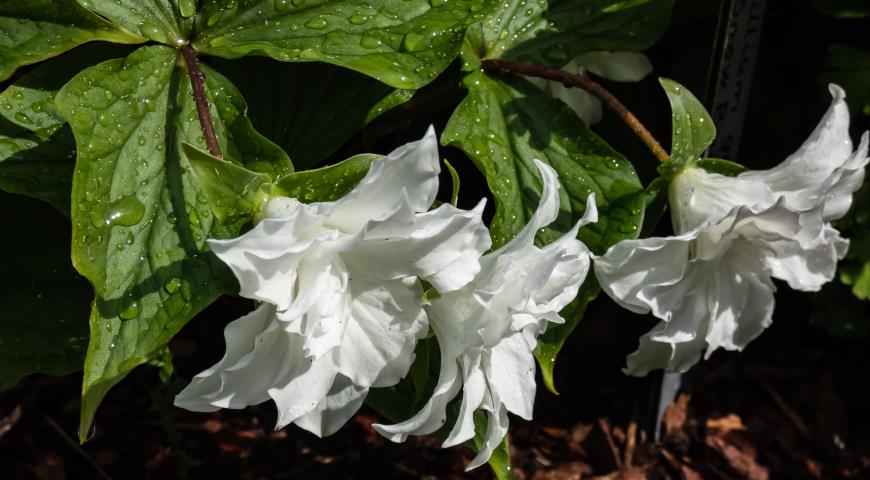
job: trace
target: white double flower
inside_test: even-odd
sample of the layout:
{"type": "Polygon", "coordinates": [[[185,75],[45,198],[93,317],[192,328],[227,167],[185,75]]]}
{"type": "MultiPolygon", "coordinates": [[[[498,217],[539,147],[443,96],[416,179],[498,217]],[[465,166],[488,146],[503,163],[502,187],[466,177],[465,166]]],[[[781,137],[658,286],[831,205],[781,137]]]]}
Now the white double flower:
{"type": "Polygon", "coordinates": [[[477,409],[485,410],[488,418],[486,435],[482,447],[467,468],[472,469],[486,462],[507,433],[509,412],[531,420],[536,387],[533,351],[548,322],[563,323],[558,312],[574,299],[589,270],[590,254],[584,244],[577,240],[578,228],[597,219],[594,197],[590,195],[584,217],[573,229],[554,242],[540,248],[533,245],[536,232],[556,219],[559,209],[557,174],[552,168],[536,160],[543,179],[543,192],[537,211],[520,233],[506,245],[482,257],[480,272],[468,286],[433,300],[427,310],[441,351],[441,371],[433,396],[416,416],[395,425],[374,425],[375,429],[393,441],[404,441],[409,434],[422,435],[433,433],[446,422],[448,403],[462,391],[462,400],[457,420],[443,444],[444,448],[466,442],[475,435],[474,414],[477,409]]]}
{"type": "Polygon", "coordinates": [[[278,429],[292,422],[318,435],[329,435],[338,429],[359,409],[369,388],[393,386],[406,374],[412,362],[415,343],[428,331],[428,320],[423,308],[421,278],[444,294],[465,287],[480,271],[480,257],[492,244],[481,218],[483,201],[471,212],[444,205],[428,212],[438,190],[439,160],[435,135],[431,128],[421,141],[410,143],[373,162],[365,178],[346,196],[334,202],[303,204],[291,198],[273,198],[265,208],[266,217],[248,232],[233,240],[209,240],[212,249],[232,270],[240,282],[242,296],[262,303],[251,313],[226,326],[226,354],[216,365],[198,374],[176,398],[176,405],[193,411],[212,411],[222,408],[239,408],[273,399],[278,408],[278,429]]]}
{"type": "Polygon", "coordinates": [[[641,338],[639,349],[628,357],[626,373],[642,375],[659,368],[683,372],[718,348],[741,350],[771,323],[775,287],[771,278],[783,280],[796,290],[815,291],[833,278],[838,260],[844,256],[849,243],[829,223],[847,213],[853,194],[862,184],[868,157],[868,133],[864,134],[858,150],[853,152],[849,131],[849,116],[842,89],[832,85],[833,103],[814,132],[798,151],[771,170],[747,171],[733,178],[690,167],[675,177],[670,186],[669,199],[676,236],[625,241],[612,246],[604,256],[596,258],[595,271],[602,288],[623,307],[638,313],[651,313],[662,320],[650,333],[641,338]]]}

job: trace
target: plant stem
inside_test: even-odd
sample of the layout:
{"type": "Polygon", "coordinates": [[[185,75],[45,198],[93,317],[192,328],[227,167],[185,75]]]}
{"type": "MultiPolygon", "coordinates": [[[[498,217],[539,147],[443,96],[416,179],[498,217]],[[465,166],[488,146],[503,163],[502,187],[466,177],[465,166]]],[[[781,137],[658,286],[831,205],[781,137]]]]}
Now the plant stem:
{"type": "Polygon", "coordinates": [[[504,74],[518,74],[546,79],[560,82],[566,86],[580,88],[596,96],[617,114],[647,146],[653,154],[662,162],[668,161],[670,157],[667,152],[633,113],[612,94],[600,85],[585,76],[571,74],[562,70],[547,68],[536,65],[502,59],[490,59],[482,61],[482,67],[485,72],[504,74]]]}
{"type": "Polygon", "coordinates": [[[196,49],[189,44],[185,44],[181,49],[182,54],[185,60],[193,91],[196,108],[199,119],[208,151],[212,155],[219,158],[223,158],[215,131],[209,104],[205,92],[205,76],[200,68],[196,49]]]}

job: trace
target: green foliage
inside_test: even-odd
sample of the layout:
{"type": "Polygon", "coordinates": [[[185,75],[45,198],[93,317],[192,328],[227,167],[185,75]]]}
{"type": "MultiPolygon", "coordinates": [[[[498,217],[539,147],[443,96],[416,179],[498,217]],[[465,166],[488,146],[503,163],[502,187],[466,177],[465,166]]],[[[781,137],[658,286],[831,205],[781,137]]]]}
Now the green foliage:
{"type": "Polygon", "coordinates": [[[19,66],[31,64],[53,57],[84,43],[96,41],[106,41],[120,43],[141,43],[144,39],[127,31],[120,29],[84,8],[75,0],[2,0],[0,4],[0,81],[8,78],[19,66]]]}
{"type": "MultiPolygon", "coordinates": [[[[367,173],[376,155],[358,155],[314,171],[378,115],[410,100],[417,90],[435,79],[461,53],[467,67],[485,58],[505,56],[556,67],[589,50],[639,51],[654,43],[669,21],[673,0],[568,0],[563,2],[471,0],[337,0],[43,0],[16,2],[0,0],[0,79],[10,76],[17,67],[55,56],[86,42],[152,43],[148,46],[111,48],[102,43],[72,51],[33,69],[0,94],[0,188],[45,200],[71,216],[73,265],[93,287],[83,385],[80,436],[85,441],[98,406],[110,388],[143,362],[167,365],[167,342],[197,313],[221,295],[239,291],[234,277],[210,251],[206,239],[235,237],[252,222],[269,196],[288,195],[305,202],[339,200],[367,173]],[[204,135],[186,66],[178,50],[189,45],[212,57],[214,67],[203,63],[205,95],[223,159],[206,153],[204,135]]],[[[594,192],[601,220],[583,229],[579,237],[597,254],[623,238],[636,238],[655,191],[644,191],[630,162],[585,126],[572,110],[521,78],[495,79],[473,70],[463,81],[468,93],[449,120],[441,142],[462,149],[484,175],[495,200],[495,216],[491,229],[496,248],[515,236],[537,207],[541,186],[533,158],[555,167],[562,181],[560,218],[537,236],[543,245],[570,229],[586,209],[587,196],[594,192]]],[[[81,366],[84,342],[83,322],[87,284],[71,273],[59,286],[75,294],[61,302],[20,303],[38,313],[35,332],[22,332],[23,310],[0,316],[0,332],[22,342],[7,350],[0,371],[0,388],[33,371],[60,373],[81,366]],[[51,309],[65,308],[69,327],[48,330],[51,309]]],[[[431,336],[418,344],[416,359],[406,380],[393,388],[372,390],[367,402],[394,421],[414,414],[431,394],[439,367],[437,341],[431,336]]],[[[599,288],[590,276],[577,299],[563,313],[567,323],[553,326],[541,337],[536,355],[551,391],[555,357],[599,288]]],[[[498,478],[511,478],[509,450],[505,440],[489,461],[498,478]]],[[[704,135],[693,135],[677,153],[696,161],[704,135]]],[[[448,164],[453,181],[452,202],[457,202],[460,177],[448,164]]],[[[8,289],[6,295],[25,296],[26,281],[8,289]]],[[[679,128],[704,133],[695,124],[675,124],[675,146],[679,128]]],[[[23,237],[9,240],[8,252],[22,249],[23,237]]],[[[470,446],[479,449],[485,429],[482,425],[470,446]]],[[[40,261],[23,254],[20,269],[40,261]]],[[[52,245],[45,259],[58,264],[52,245]]]]}
{"type": "Polygon", "coordinates": [[[419,88],[433,80],[457,55],[467,26],[481,19],[495,2],[491,0],[456,0],[431,2],[424,0],[381,0],[365,2],[357,0],[308,0],[304,2],[285,0],[261,0],[241,3],[234,0],[214,0],[208,1],[196,20],[200,36],[194,43],[197,49],[209,54],[229,58],[236,58],[247,55],[264,55],[286,62],[322,61],[361,72],[396,88],[405,89],[419,88]]]}
{"type": "MultiPolygon", "coordinates": [[[[84,440],[96,409],[108,389],[165,344],[189,319],[221,294],[233,292],[238,287],[224,265],[206,251],[204,239],[237,235],[214,218],[180,154],[181,143],[204,144],[196,118],[189,84],[180,82],[187,77],[176,61],[176,50],[161,46],[143,47],[122,60],[111,60],[82,71],[57,94],[57,105],[75,133],[78,153],[73,182],[73,231],[72,254],[74,266],[93,284],[96,296],[90,320],[91,336],[85,367],[80,434],[84,440]]],[[[289,162],[281,150],[255,134],[243,117],[244,104],[230,84],[212,72],[208,85],[214,100],[214,120],[225,150],[245,159],[254,167],[269,166],[267,170],[288,171],[289,162]]]]}
{"type": "MultiPolygon", "coordinates": [[[[501,57],[518,59],[547,66],[561,66],[580,54],[594,50],[635,51],[649,47],[661,34],[670,19],[672,0],[624,1],[607,0],[554,2],[513,0],[504,3],[484,21],[470,28],[462,53],[466,71],[472,71],[463,82],[470,93],[453,114],[442,137],[442,143],[456,146],[463,150],[484,174],[495,199],[495,215],[490,228],[495,248],[505,243],[521,229],[537,205],[541,186],[532,159],[541,159],[555,168],[562,184],[560,216],[554,224],[540,232],[537,240],[546,244],[566,231],[583,215],[587,195],[592,192],[600,209],[600,221],[581,230],[580,237],[594,252],[601,253],[618,240],[637,237],[642,223],[644,202],[643,189],[630,163],[587,128],[563,102],[551,99],[523,79],[492,79],[476,71],[480,59],[501,57]]],[[[536,354],[546,386],[554,393],[553,371],[558,352],[581,318],[586,304],[597,296],[599,288],[590,276],[574,302],[562,312],[567,322],[551,326],[539,341],[536,354]]]]}
{"type": "Polygon", "coordinates": [[[0,299],[4,306],[0,311],[0,389],[14,385],[21,377],[33,373],[64,374],[81,368],[88,339],[87,316],[91,291],[86,281],[75,273],[69,260],[69,226],[64,218],[45,204],[0,192],[0,223],[6,233],[0,237],[0,248],[9,254],[3,258],[4,275],[0,276],[0,299]],[[14,228],[16,234],[8,233],[14,228]]]}
{"type": "Polygon", "coordinates": [[[630,163],[597,136],[564,104],[547,96],[522,79],[495,80],[481,73],[471,73],[464,82],[470,93],[452,116],[442,137],[442,143],[460,147],[485,175],[496,202],[496,213],[490,228],[495,248],[501,246],[523,228],[539,203],[540,177],[531,160],[539,159],[551,165],[559,174],[563,188],[561,192],[561,213],[558,219],[538,235],[541,243],[548,243],[570,229],[583,214],[587,197],[593,192],[600,212],[600,221],[583,228],[579,237],[594,251],[601,253],[610,245],[623,238],[636,236],[641,218],[640,210],[643,206],[642,187],[630,163]]]}
{"type": "Polygon", "coordinates": [[[673,0],[572,0],[557,2],[549,2],[545,0],[511,0],[502,4],[501,8],[478,28],[470,31],[469,39],[473,49],[480,58],[511,58],[547,66],[560,67],[578,55],[591,51],[639,51],[649,47],[661,36],[670,19],[673,0]]]}
{"type": "Polygon", "coordinates": [[[114,23],[131,32],[138,32],[141,36],[159,43],[174,46],[182,44],[187,39],[192,27],[192,15],[195,11],[195,0],[79,0],[93,11],[110,20],[114,23]]]}

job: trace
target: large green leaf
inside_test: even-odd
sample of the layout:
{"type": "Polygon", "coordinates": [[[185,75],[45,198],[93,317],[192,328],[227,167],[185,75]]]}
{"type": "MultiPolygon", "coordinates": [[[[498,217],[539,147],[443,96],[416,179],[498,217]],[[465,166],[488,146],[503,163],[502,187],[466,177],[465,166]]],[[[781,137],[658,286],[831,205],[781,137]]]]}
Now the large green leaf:
{"type": "Polygon", "coordinates": [[[547,66],[561,66],[580,54],[591,51],[638,51],[648,48],[661,36],[669,22],[674,0],[568,0],[564,1],[532,0],[509,0],[502,3],[497,12],[480,25],[469,31],[470,45],[480,58],[498,58],[503,57],[526,61],[547,66]]]}
{"type": "MultiPolygon", "coordinates": [[[[194,315],[222,293],[233,292],[238,288],[231,274],[220,261],[206,250],[205,238],[230,236],[238,234],[215,220],[180,151],[182,142],[204,147],[186,72],[178,66],[176,50],[162,46],[143,47],[122,60],[110,60],[81,72],[60,91],[55,101],[75,133],[78,153],[73,182],[73,237],[72,254],[74,266],[93,284],[96,296],[90,319],[91,337],[85,366],[80,435],[85,440],[95,412],[105,393],[131,370],[149,359],[194,315]]],[[[231,158],[243,159],[251,169],[285,173],[292,169],[284,152],[257,134],[244,117],[244,103],[233,86],[211,70],[206,85],[212,101],[212,112],[222,149],[231,158]]]]}
{"type": "Polygon", "coordinates": [[[259,132],[279,144],[289,154],[297,168],[304,169],[319,165],[346,142],[349,138],[382,113],[409,100],[414,94],[413,90],[395,89],[374,79],[350,70],[323,63],[282,63],[266,58],[247,57],[235,60],[220,62],[216,64],[237,86],[250,106],[249,116],[259,132]]]}
{"type": "Polygon", "coordinates": [[[196,0],[78,0],[85,6],[131,32],[135,32],[148,39],[169,45],[177,46],[185,43],[193,25],[193,16],[196,12],[196,0]]]}
{"type": "Polygon", "coordinates": [[[3,261],[4,275],[0,276],[0,301],[4,305],[0,312],[0,390],[13,385],[23,376],[33,373],[62,374],[81,369],[88,338],[86,319],[91,291],[86,281],[75,273],[69,260],[69,222],[48,206],[36,201],[0,192],[0,220],[4,233],[0,238],[0,247],[6,254],[3,261]]]}
{"type": "Polygon", "coordinates": [[[74,0],[0,0],[0,81],[8,78],[19,66],[32,64],[60,54],[84,43],[101,40],[119,43],[142,43],[144,39],[136,35],[119,29],[103,19],[83,8],[74,0]]]}
{"type": "Polygon", "coordinates": [[[426,84],[448,66],[458,53],[467,26],[480,20],[496,2],[492,0],[380,0],[372,1],[350,0],[257,0],[242,2],[234,0],[210,0],[197,17],[198,36],[194,47],[208,54],[231,58],[249,55],[261,55],[287,62],[321,61],[358,71],[399,89],[416,89],[426,84]]]}
{"type": "MultiPolygon", "coordinates": [[[[476,71],[464,80],[469,94],[452,115],[442,138],[442,143],[459,146],[485,175],[496,202],[495,215],[490,229],[495,248],[507,242],[525,225],[537,206],[541,188],[539,175],[532,159],[539,159],[551,165],[558,173],[563,188],[560,192],[561,212],[555,223],[539,232],[538,240],[546,244],[571,228],[584,212],[587,195],[594,192],[600,215],[598,222],[581,229],[580,238],[593,251],[600,254],[619,240],[637,237],[642,220],[644,203],[643,189],[631,164],[586,127],[569,108],[560,101],[550,98],[523,79],[496,80],[476,71]]],[[[579,315],[569,315],[564,325],[552,325],[539,343],[540,347],[536,354],[543,371],[545,381],[552,390],[552,365],[562,344],[579,319],[579,315]]],[[[598,291],[593,287],[581,300],[580,310],[598,291]]]]}
{"type": "Polygon", "coordinates": [[[72,174],[75,156],[75,146],[73,137],[63,118],[56,109],[54,99],[56,92],[70,79],[84,67],[109,58],[124,56],[129,47],[101,44],[90,44],[46,62],[22,77],[0,94],[0,189],[41,199],[53,205],[64,214],[69,214],[72,174]]]}

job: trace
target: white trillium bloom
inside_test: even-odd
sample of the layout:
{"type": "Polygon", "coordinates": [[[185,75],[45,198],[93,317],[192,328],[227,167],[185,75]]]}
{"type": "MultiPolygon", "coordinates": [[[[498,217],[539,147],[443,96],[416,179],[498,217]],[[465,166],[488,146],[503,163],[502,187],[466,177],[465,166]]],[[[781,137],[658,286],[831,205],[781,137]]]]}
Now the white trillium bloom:
{"type": "Polygon", "coordinates": [[[540,248],[533,245],[536,232],[556,219],[559,207],[557,174],[550,166],[535,161],[542,174],[544,188],[539,206],[530,221],[516,237],[499,249],[481,258],[481,271],[471,283],[462,289],[433,300],[427,311],[441,351],[441,371],[433,396],[415,417],[395,425],[374,425],[375,429],[392,441],[401,442],[410,434],[421,435],[433,433],[446,422],[446,405],[462,391],[462,400],[458,419],[442,446],[456,445],[475,437],[473,413],[480,408],[488,413],[488,423],[485,441],[477,456],[467,465],[469,470],[485,463],[506,434],[508,426],[507,411],[531,420],[536,387],[533,352],[538,337],[546,328],[548,322],[563,323],[558,312],[574,299],[589,270],[590,255],[584,244],[577,240],[578,228],[597,219],[594,197],[590,195],[584,217],[574,228],[552,243],[540,248]]]}
{"type": "Polygon", "coordinates": [[[216,365],[198,374],[176,398],[175,405],[194,411],[212,411],[222,408],[239,408],[273,399],[278,409],[277,429],[292,422],[318,435],[332,434],[358,410],[369,388],[394,385],[408,372],[417,340],[427,334],[428,320],[423,308],[420,279],[426,280],[443,293],[460,289],[475,277],[480,268],[479,258],[492,244],[481,218],[483,202],[471,212],[445,205],[428,212],[438,189],[439,162],[435,134],[431,128],[421,141],[410,143],[373,162],[368,173],[350,193],[335,202],[304,204],[284,196],[268,201],[264,217],[252,230],[235,239],[208,241],[215,254],[231,268],[240,282],[242,296],[262,302],[256,310],[226,326],[226,354],[216,365]]]}
{"type": "MultiPolygon", "coordinates": [[[[561,68],[569,73],[585,75],[588,71],[604,79],[622,82],[638,82],[652,72],[653,68],[648,58],[644,54],[633,52],[615,52],[595,51],[580,55],[561,68]]],[[[533,77],[526,78],[553,97],[563,100],[588,126],[600,122],[602,117],[602,104],[595,96],[579,88],[567,87],[559,82],[533,77]]]]}
{"type": "Polygon", "coordinates": [[[706,358],[718,348],[741,350],[770,324],[774,305],[774,278],[786,281],[792,289],[814,292],[834,277],[838,260],[844,256],[849,244],[829,222],[846,214],[854,192],[861,186],[868,159],[868,136],[866,132],[856,152],[848,134],[849,116],[841,88],[831,85],[833,103],[812,135],[797,152],[770,170],[745,172],[733,178],[689,167],[672,181],[669,197],[676,236],[625,241],[614,245],[604,256],[596,258],[595,272],[604,290],[622,306],[637,313],[651,313],[662,320],[650,333],[641,338],[639,349],[628,357],[626,373],[642,375],[659,368],[685,372],[705,353],[706,358]]]}

